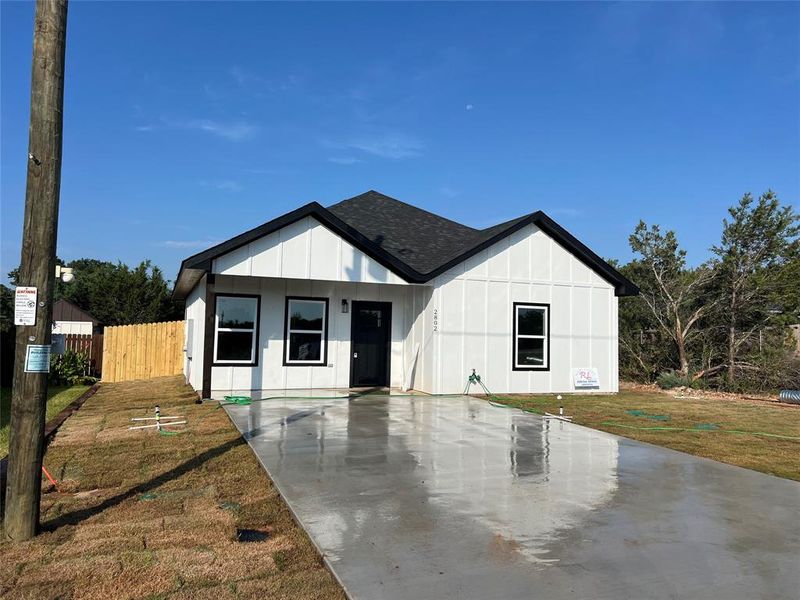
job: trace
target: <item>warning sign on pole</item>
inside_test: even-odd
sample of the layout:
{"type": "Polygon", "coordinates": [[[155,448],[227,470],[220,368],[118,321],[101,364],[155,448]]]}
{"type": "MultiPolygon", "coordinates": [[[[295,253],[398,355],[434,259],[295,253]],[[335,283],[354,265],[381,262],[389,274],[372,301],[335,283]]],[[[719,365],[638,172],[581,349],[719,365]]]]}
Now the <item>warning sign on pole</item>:
{"type": "Polygon", "coordinates": [[[16,288],[15,293],[15,301],[14,324],[26,326],[35,325],[36,319],[37,287],[25,287],[21,286],[16,288]]]}

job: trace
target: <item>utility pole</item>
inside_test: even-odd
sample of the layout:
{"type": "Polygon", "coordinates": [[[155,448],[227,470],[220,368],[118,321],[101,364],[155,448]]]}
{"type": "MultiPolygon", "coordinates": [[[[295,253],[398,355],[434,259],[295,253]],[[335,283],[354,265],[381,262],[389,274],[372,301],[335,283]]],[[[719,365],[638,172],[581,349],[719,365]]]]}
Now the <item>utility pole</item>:
{"type": "Polygon", "coordinates": [[[28,161],[23,234],[18,285],[36,287],[35,324],[17,326],[9,446],[8,477],[4,523],[5,534],[11,541],[24,541],[36,535],[40,516],[41,477],[44,448],[44,432],[48,374],[44,372],[26,372],[26,358],[29,346],[49,346],[51,342],[51,327],[62,150],[63,102],[67,0],[37,0],[35,9],[28,161]]]}

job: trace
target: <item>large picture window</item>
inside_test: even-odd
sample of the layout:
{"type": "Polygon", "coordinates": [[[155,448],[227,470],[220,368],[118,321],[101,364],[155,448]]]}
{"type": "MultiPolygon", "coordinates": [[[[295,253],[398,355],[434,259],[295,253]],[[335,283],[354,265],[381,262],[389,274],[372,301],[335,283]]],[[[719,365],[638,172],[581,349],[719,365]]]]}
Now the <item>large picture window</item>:
{"type": "Polygon", "coordinates": [[[286,306],[286,316],[284,342],[284,364],[288,366],[295,365],[325,365],[327,360],[327,333],[328,299],[314,298],[287,297],[286,306]]]}
{"type": "Polygon", "coordinates": [[[215,334],[214,363],[222,365],[257,365],[257,352],[259,309],[259,296],[225,295],[216,295],[216,305],[215,309],[216,319],[215,334]]]}
{"type": "Polygon", "coordinates": [[[549,304],[513,303],[513,370],[549,370],[549,304]]]}

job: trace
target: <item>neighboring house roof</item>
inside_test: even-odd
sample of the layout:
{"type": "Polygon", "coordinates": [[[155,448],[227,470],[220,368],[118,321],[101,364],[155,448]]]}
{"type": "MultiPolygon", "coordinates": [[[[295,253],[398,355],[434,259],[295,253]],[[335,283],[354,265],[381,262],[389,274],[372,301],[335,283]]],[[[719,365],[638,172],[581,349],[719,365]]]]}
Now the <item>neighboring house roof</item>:
{"type": "Polygon", "coordinates": [[[529,224],[534,224],[603,278],[614,285],[618,296],[637,295],[639,290],[636,286],[544,213],[538,211],[486,229],[479,230],[455,222],[405,203],[375,191],[370,191],[325,208],[313,202],[184,260],[173,292],[177,298],[184,298],[205,273],[209,272],[214,259],[308,216],[312,216],[357,248],[410,283],[425,283],[459,263],[529,224]]]}
{"type": "Polygon", "coordinates": [[[53,306],[53,321],[92,322],[93,327],[97,327],[100,323],[93,316],[73,303],[65,299],[58,299],[53,306]]]}

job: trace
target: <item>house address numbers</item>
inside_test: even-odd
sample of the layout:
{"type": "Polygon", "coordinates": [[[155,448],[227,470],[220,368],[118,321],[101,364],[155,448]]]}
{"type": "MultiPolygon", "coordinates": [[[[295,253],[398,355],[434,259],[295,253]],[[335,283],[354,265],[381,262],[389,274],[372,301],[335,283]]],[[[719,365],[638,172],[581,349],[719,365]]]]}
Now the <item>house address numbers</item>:
{"type": "Polygon", "coordinates": [[[440,329],[438,329],[439,321],[439,312],[437,308],[433,308],[433,331],[436,332],[440,329]]]}

